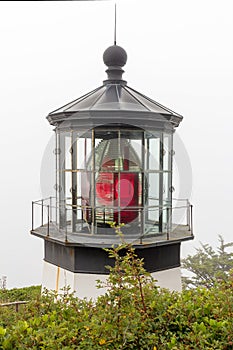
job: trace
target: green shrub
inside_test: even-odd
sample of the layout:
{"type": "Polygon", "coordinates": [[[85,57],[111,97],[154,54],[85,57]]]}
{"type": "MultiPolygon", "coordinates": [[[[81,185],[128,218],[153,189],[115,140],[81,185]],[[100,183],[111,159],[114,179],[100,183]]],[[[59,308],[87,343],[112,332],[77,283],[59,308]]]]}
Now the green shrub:
{"type": "Polygon", "coordinates": [[[227,350],[233,348],[232,330],[233,326],[233,296],[232,292],[233,282],[231,273],[227,280],[216,282],[211,289],[201,288],[186,290],[181,293],[173,292],[163,289],[159,289],[151,276],[144,270],[143,261],[136,256],[133,247],[123,244],[119,247],[109,250],[109,254],[115,261],[115,266],[110,268],[110,274],[106,284],[98,282],[98,288],[107,287],[107,292],[96,300],[80,300],[67,290],[58,298],[55,292],[47,292],[41,297],[37,294],[34,300],[23,307],[23,312],[16,313],[12,310],[4,311],[14,315],[8,323],[0,323],[0,349],[44,349],[48,350],[65,349],[102,349],[109,350],[116,349],[179,350],[206,349],[227,350]]]}

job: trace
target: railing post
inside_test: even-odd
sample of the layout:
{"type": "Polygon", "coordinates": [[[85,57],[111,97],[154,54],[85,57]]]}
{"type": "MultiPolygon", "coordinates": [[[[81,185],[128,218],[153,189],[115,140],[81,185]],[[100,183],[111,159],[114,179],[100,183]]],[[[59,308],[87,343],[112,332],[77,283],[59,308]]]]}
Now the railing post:
{"type": "Polygon", "coordinates": [[[190,225],[190,204],[188,199],[186,200],[187,204],[187,212],[186,210],[187,218],[187,224],[189,228],[189,232],[191,230],[190,225]]]}
{"type": "Polygon", "coordinates": [[[193,205],[190,205],[190,209],[191,219],[191,236],[193,236],[193,205]]]}
{"type": "Polygon", "coordinates": [[[55,201],[55,215],[56,225],[58,225],[58,201],[56,196],[55,201]]]}
{"type": "Polygon", "coordinates": [[[169,212],[169,208],[168,207],[166,208],[167,214],[167,240],[171,239],[170,238],[170,219],[169,212]]]}
{"type": "Polygon", "coordinates": [[[140,233],[140,244],[142,244],[143,237],[144,231],[143,218],[144,220],[143,213],[143,209],[141,208],[139,209],[140,213],[141,228],[140,233]]]}
{"type": "Polygon", "coordinates": [[[41,206],[42,210],[41,215],[41,226],[43,226],[43,202],[44,202],[42,198],[41,202],[41,206]]]}
{"type": "Polygon", "coordinates": [[[49,217],[50,215],[50,220],[52,223],[52,197],[49,197],[49,202],[50,210],[49,217]]]}
{"type": "Polygon", "coordinates": [[[67,208],[65,208],[65,242],[68,242],[67,229],[67,208]]]}
{"type": "Polygon", "coordinates": [[[32,200],[32,232],[34,229],[34,203],[32,200]]]}
{"type": "Polygon", "coordinates": [[[50,207],[48,204],[47,209],[47,215],[48,219],[47,230],[47,235],[49,238],[49,234],[50,224],[49,226],[50,220],[50,207]]]}

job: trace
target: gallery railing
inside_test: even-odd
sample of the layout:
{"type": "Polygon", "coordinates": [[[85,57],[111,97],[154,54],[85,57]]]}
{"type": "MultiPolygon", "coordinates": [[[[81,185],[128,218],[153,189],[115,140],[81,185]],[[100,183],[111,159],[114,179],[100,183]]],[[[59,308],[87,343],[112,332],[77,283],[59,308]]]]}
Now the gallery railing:
{"type": "MultiPolygon", "coordinates": [[[[63,235],[64,241],[69,242],[69,235],[74,233],[78,236],[79,233],[93,234],[90,223],[89,224],[83,214],[86,209],[92,210],[90,207],[78,205],[74,206],[65,202],[59,203],[55,197],[50,197],[32,202],[32,227],[31,232],[34,233],[43,231],[43,236],[51,237],[50,236],[53,232],[53,238],[56,232],[63,235]],[[79,231],[81,232],[74,231],[71,223],[74,210],[76,214],[79,210],[80,223],[81,227],[85,227],[87,231],[79,231]],[[63,214],[63,224],[59,223],[59,218],[61,211],[63,214]]],[[[172,234],[179,232],[185,232],[185,236],[193,236],[193,206],[188,199],[175,199],[174,197],[173,202],[175,206],[164,205],[163,207],[150,205],[152,206],[147,205],[144,209],[137,207],[131,207],[126,210],[134,210],[138,211],[139,215],[143,215],[148,217],[151,212],[156,213],[156,210],[159,216],[161,212],[166,213],[166,222],[163,226],[162,232],[151,231],[156,235],[163,234],[167,240],[173,239],[172,234]]],[[[139,237],[142,241],[150,235],[154,235],[144,227],[144,232],[139,237]]],[[[102,207],[95,207],[95,211],[106,210],[102,207]]],[[[113,206],[112,209],[116,209],[113,206]]]]}

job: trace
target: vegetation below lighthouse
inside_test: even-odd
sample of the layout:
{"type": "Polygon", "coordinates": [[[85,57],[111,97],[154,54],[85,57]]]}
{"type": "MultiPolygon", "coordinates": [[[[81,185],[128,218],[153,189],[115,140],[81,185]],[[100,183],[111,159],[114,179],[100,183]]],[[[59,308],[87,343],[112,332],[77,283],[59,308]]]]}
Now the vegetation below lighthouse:
{"type": "MultiPolygon", "coordinates": [[[[108,292],[95,300],[81,300],[76,298],[66,289],[58,298],[55,292],[47,292],[41,297],[39,287],[32,287],[15,290],[0,290],[0,303],[17,300],[29,300],[27,304],[19,306],[18,312],[12,307],[0,307],[0,349],[122,349],[217,349],[233,349],[232,331],[233,327],[233,275],[230,271],[224,278],[218,278],[208,287],[201,287],[186,289],[181,293],[171,292],[158,288],[151,276],[144,270],[143,261],[136,256],[133,248],[129,245],[122,245],[109,251],[110,256],[115,259],[115,267],[109,267],[110,273],[107,283],[108,292]],[[123,257],[120,249],[126,249],[127,253],[123,257]]],[[[99,289],[103,286],[99,281],[99,289]]]]}

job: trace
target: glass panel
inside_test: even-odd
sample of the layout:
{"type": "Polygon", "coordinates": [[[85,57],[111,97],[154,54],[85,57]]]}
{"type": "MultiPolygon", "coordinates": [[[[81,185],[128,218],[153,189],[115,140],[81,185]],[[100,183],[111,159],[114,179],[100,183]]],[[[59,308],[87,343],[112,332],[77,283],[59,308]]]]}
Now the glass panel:
{"type": "Polygon", "coordinates": [[[159,170],[160,168],[160,138],[158,137],[153,137],[155,138],[150,138],[147,143],[147,168],[150,170],[159,170]]]}
{"type": "Polygon", "coordinates": [[[58,150],[59,156],[59,169],[71,169],[71,133],[69,132],[63,132],[59,134],[59,146],[58,150]]]}
{"type": "Polygon", "coordinates": [[[71,198],[70,198],[66,200],[66,220],[67,230],[70,231],[72,230],[72,206],[71,202],[72,204],[71,198]]]}
{"type": "MultiPolygon", "coordinates": [[[[138,208],[134,208],[141,205],[142,201],[141,197],[142,187],[141,165],[142,145],[141,140],[132,142],[129,138],[121,138],[121,133],[116,131],[102,130],[95,131],[95,163],[96,169],[94,174],[90,171],[92,167],[92,157],[87,158],[87,169],[91,172],[82,172],[81,179],[81,188],[82,206],[96,206],[95,217],[95,223],[100,227],[106,226],[110,221],[129,223],[135,220],[138,216],[138,208]],[[93,187],[90,183],[94,181],[93,187]]],[[[84,209],[85,215],[88,221],[91,222],[93,218],[91,216],[90,209],[84,209]]]]}
{"type": "MultiPolygon", "coordinates": [[[[77,169],[86,169],[88,160],[90,159],[91,151],[91,139],[89,138],[79,138],[76,143],[77,151],[77,169]]],[[[90,161],[90,165],[91,167],[91,163],[90,161]]]]}
{"type": "MultiPolygon", "coordinates": [[[[119,138],[115,137],[117,133],[113,133],[112,136],[107,139],[97,139],[97,144],[95,148],[95,158],[96,170],[111,171],[140,171],[141,167],[141,141],[132,141],[126,138],[119,138]]],[[[90,163],[90,160],[88,160],[88,164],[90,163]]],[[[90,168],[88,165],[88,169],[90,168]]]]}
{"type": "Polygon", "coordinates": [[[91,172],[85,171],[87,172],[80,172],[78,175],[78,184],[79,182],[78,189],[78,198],[81,198],[81,203],[83,210],[83,217],[86,222],[90,222],[91,220],[91,212],[89,208],[90,207],[92,203],[91,198],[92,195],[91,190],[91,181],[92,179],[91,172]]]}
{"type": "Polygon", "coordinates": [[[147,177],[148,185],[148,218],[149,220],[158,221],[159,217],[159,174],[157,173],[149,173],[147,177]]]}
{"type": "MultiPolygon", "coordinates": [[[[76,175],[77,182],[76,191],[77,199],[81,198],[82,194],[81,188],[82,184],[82,174],[81,172],[77,172],[76,175]]],[[[88,181],[88,177],[86,173],[86,175],[87,176],[83,176],[83,180],[85,179],[86,184],[88,181]]],[[[84,174],[85,175],[85,172],[84,174]]]]}
{"type": "Polygon", "coordinates": [[[159,174],[157,173],[149,173],[147,177],[148,183],[148,195],[149,199],[158,200],[159,200],[159,174]]]}
{"type": "Polygon", "coordinates": [[[172,135],[166,134],[164,134],[163,152],[163,169],[166,170],[170,170],[171,172],[171,139],[172,135]]]}
{"type": "Polygon", "coordinates": [[[143,152],[145,153],[144,147],[142,145],[142,136],[141,134],[141,139],[137,140],[128,140],[128,141],[131,145],[135,152],[137,156],[137,159],[132,159],[132,162],[137,163],[141,170],[143,170],[142,167],[142,160],[143,152]]]}
{"type": "MultiPolygon", "coordinates": [[[[99,152],[95,152],[95,170],[99,171],[98,170],[100,169],[100,165],[102,160],[102,158],[101,158],[105,148],[106,144],[102,139],[98,138],[96,138],[95,141],[95,150],[99,149],[99,152]]],[[[91,164],[90,166],[89,163],[91,163],[91,158],[90,161],[88,161],[88,169],[91,168],[91,164]]]]}
{"type": "Polygon", "coordinates": [[[59,136],[59,156],[58,175],[59,179],[58,186],[59,198],[59,202],[62,202],[62,205],[64,205],[65,193],[65,171],[64,173],[65,165],[65,137],[64,133],[60,133],[59,136]]]}
{"type": "Polygon", "coordinates": [[[167,231],[167,223],[168,213],[168,209],[164,207],[163,209],[162,220],[163,218],[162,225],[162,231],[165,232],[167,231]]]}
{"type": "Polygon", "coordinates": [[[72,172],[70,171],[66,171],[65,174],[65,192],[66,202],[70,204],[71,206],[72,202],[72,183],[71,178],[72,172]]]}
{"type": "Polygon", "coordinates": [[[151,200],[149,200],[150,207],[149,205],[148,210],[148,218],[149,222],[152,222],[152,224],[158,224],[159,222],[159,209],[157,205],[155,204],[158,202],[151,200]]]}
{"type": "Polygon", "coordinates": [[[170,189],[171,185],[171,172],[164,172],[163,177],[163,195],[164,205],[169,204],[167,205],[171,205],[171,193],[170,189]]]}
{"type": "Polygon", "coordinates": [[[64,134],[65,138],[65,169],[72,169],[71,158],[72,149],[71,146],[72,145],[71,140],[71,133],[66,133],[64,134]]]}

